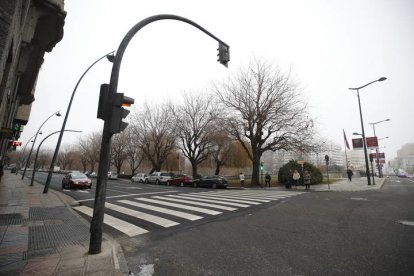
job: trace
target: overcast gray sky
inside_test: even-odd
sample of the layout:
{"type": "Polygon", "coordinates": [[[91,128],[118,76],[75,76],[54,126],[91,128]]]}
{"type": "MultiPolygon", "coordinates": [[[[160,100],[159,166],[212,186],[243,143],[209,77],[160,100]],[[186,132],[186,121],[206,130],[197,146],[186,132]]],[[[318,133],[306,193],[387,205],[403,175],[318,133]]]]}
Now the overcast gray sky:
{"type": "MultiPolygon", "coordinates": [[[[377,137],[391,137],[380,142],[380,146],[384,146],[387,160],[396,156],[396,151],[405,143],[414,142],[414,130],[412,121],[414,117],[414,0],[281,0],[231,1],[215,0],[205,1],[177,0],[173,1],[99,0],[71,0],[64,3],[67,14],[63,39],[51,53],[45,55],[45,61],[40,72],[30,119],[20,139],[24,144],[34,134],[45,119],[58,109],[65,113],[74,86],[85,69],[100,56],[117,49],[122,39],[132,26],[149,16],[166,13],[183,16],[199,24],[230,45],[231,59],[228,70],[217,62],[217,42],[195,28],[182,22],[168,20],[152,23],[140,31],[129,44],[124,56],[120,74],[119,91],[134,98],[137,107],[145,101],[157,101],[174,100],[180,97],[183,91],[198,93],[206,92],[211,82],[225,79],[247,65],[253,57],[275,62],[283,70],[292,70],[311,106],[311,113],[316,119],[321,136],[328,138],[343,146],[343,128],[351,142],[352,132],[361,132],[357,98],[348,88],[361,86],[383,76],[387,77],[387,81],[374,83],[360,91],[366,136],[373,136],[373,129],[368,123],[390,118],[390,122],[381,123],[376,126],[377,137]]],[[[68,133],[64,135],[63,144],[75,143],[78,136],[102,128],[103,122],[96,117],[100,83],[109,83],[111,64],[104,60],[91,69],[78,88],[67,125],[67,129],[83,130],[82,134],[68,133]]],[[[48,134],[61,128],[63,117],[50,119],[43,128],[43,133],[48,134]]],[[[55,148],[57,137],[49,139],[46,145],[55,148]]]]}

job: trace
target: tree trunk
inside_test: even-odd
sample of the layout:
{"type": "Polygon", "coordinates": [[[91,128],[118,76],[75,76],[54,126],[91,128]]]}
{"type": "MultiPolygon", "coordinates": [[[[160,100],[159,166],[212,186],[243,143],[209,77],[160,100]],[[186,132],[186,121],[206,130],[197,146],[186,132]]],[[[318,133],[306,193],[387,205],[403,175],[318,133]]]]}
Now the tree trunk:
{"type": "Polygon", "coordinates": [[[251,182],[252,186],[256,186],[260,185],[260,160],[261,156],[257,152],[253,152],[253,162],[252,180],[251,182]]]}
{"type": "Polygon", "coordinates": [[[196,163],[195,162],[191,162],[192,168],[192,175],[195,180],[197,178],[197,174],[198,168],[196,163]]]}
{"type": "Polygon", "coordinates": [[[220,171],[220,169],[221,165],[219,164],[217,164],[216,167],[215,171],[215,175],[219,175],[220,171]]]}

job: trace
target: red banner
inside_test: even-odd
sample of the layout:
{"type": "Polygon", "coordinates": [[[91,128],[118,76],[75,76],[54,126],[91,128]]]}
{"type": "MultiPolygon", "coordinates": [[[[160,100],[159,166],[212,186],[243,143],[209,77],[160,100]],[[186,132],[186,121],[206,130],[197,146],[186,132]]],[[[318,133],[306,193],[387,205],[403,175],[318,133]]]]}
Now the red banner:
{"type": "Polygon", "coordinates": [[[378,146],[378,142],[377,137],[366,137],[366,144],[368,148],[377,148],[378,146]]]}

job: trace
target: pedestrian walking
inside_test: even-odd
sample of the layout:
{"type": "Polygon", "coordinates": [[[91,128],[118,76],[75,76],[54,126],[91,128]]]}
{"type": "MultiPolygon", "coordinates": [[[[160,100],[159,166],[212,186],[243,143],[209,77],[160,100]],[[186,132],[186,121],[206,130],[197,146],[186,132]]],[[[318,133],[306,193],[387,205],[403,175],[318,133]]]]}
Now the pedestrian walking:
{"type": "Polygon", "coordinates": [[[239,175],[240,183],[240,187],[244,187],[245,176],[244,175],[241,171],[239,175]]]}
{"type": "Polygon", "coordinates": [[[311,177],[310,173],[306,170],[305,169],[303,176],[305,187],[306,190],[310,190],[311,177]]]}
{"type": "Polygon", "coordinates": [[[290,169],[288,173],[287,181],[285,186],[288,190],[289,189],[292,187],[293,179],[293,171],[290,169]]]}
{"type": "Polygon", "coordinates": [[[297,189],[299,179],[301,178],[299,172],[295,169],[293,173],[293,182],[294,180],[295,189],[297,189]]]}
{"type": "Polygon", "coordinates": [[[352,182],[353,171],[349,168],[347,170],[347,175],[350,182],[352,182]]]}
{"type": "Polygon", "coordinates": [[[265,178],[265,187],[267,187],[267,185],[270,189],[271,177],[269,173],[266,173],[265,178]]]}

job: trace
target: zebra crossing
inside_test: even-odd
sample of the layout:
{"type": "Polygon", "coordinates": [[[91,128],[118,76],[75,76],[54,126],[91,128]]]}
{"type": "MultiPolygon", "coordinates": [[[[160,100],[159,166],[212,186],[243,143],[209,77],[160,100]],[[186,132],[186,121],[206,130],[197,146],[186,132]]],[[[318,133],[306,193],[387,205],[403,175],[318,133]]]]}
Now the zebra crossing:
{"type": "MultiPolygon", "coordinates": [[[[141,225],[153,225],[153,229],[174,227],[183,223],[200,220],[209,216],[215,216],[220,215],[226,212],[235,212],[235,211],[303,194],[305,192],[276,191],[262,190],[235,190],[233,191],[226,190],[222,191],[211,191],[192,193],[186,193],[140,196],[138,193],[135,197],[128,199],[118,199],[112,203],[107,202],[105,205],[106,210],[103,223],[130,237],[134,237],[140,235],[150,232],[151,230],[141,225]],[[126,216],[130,219],[128,221],[122,220],[111,214],[126,216]]],[[[87,206],[81,205],[72,208],[90,218],[93,214],[93,209],[87,206]]]]}

